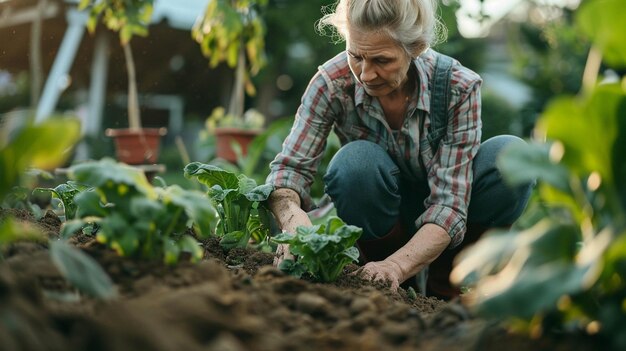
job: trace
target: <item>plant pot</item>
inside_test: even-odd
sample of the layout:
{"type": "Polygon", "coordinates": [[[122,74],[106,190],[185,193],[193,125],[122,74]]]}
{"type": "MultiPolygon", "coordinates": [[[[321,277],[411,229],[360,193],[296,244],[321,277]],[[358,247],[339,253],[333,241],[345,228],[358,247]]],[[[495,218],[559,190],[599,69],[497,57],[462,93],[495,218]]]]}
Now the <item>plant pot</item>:
{"type": "Polygon", "coordinates": [[[141,129],[106,129],[105,135],[113,138],[115,143],[116,155],[118,161],[131,165],[150,164],[156,163],[158,159],[160,144],[160,138],[168,133],[166,128],[143,128],[141,129]]]}
{"type": "Polygon", "coordinates": [[[247,155],[248,146],[253,139],[262,132],[259,130],[254,130],[229,127],[220,127],[215,129],[216,145],[216,156],[232,163],[237,162],[237,155],[233,146],[234,143],[240,146],[242,156],[247,155]]]}

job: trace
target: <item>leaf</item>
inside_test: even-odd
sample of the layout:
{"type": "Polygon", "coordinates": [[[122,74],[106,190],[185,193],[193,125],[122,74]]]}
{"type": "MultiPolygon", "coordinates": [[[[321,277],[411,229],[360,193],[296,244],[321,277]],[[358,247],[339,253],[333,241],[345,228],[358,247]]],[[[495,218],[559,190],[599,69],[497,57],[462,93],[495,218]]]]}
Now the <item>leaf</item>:
{"type": "Polygon", "coordinates": [[[593,172],[598,172],[603,181],[613,184],[612,157],[612,151],[618,132],[618,119],[624,116],[619,115],[626,96],[620,86],[616,84],[599,86],[595,89],[592,95],[583,99],[571,98],[560,98],[550,104],[541,118],[537,125],[537,130],[544,133],[551,140],[559,140],[565,147],[561,163],[582,178],[593,172]]]}
{"type": "Polygon", "coordinates": [[[223,202],[230,198],[237,197],[238,193],[237,189],[223,189],[219,184],[218,186],[217,184],[210,188],[208,192],[208,196],[213,200],[217,202],[223,202]]]}
{"type": "Polygon", "coordinates": [[[505,148],[497,158],[497,164],[505,180],[510,184],[515,186],[532,183],[538,180],[545,182],[563,191],[570,192],[569,179],[569,174],[566,168],[551,161],[549,155],[549,145],[537,144],[528,144],[514,143],[505,148]]]}
{"type": "Polygon", "coordinates": [[[110,299],[117,296],[116,290],[110,278],[93,258],[61,241],[52,241],[50,244],[50,254],[53,262],[60,272],[69,282],[81,291],[97,298],[106,299],[110,299]]]}
{"type": "Polygon", "coordinates": [[[344,255],[352,261],[358,261],[360,255],[359,250],[355,247],[351,247],[342,252],[343,256],[344,255]]]}
{"type": "Polygon", "coordinates": [[[91,216],[102,217],[107,216],[108,212],[103,206],[101,200],[101,196],[94,190],[90,190],[88,191],[82,192],[76,195],[74,199],[74,202],[77,207],[75,218],[83,218],[91,216]]]}
{"type": "Polygon", "coordinates": [[[605,60],[613,67],[622,67],[626,66],[626,43],[623,39],[623,33],[626,33],[626,22],[623,17],[626,12],[626,3],[622,0],[597,0],[593,1],[586,1],[582,3],[576,14],[576,23],[579,28],[592,39],[592,40],[602,51],[605,60]]]}
{"type": "MultiPolygon", "coordinates": [[[[113,192],[119,192],[119,186],[124,185],[141,193],[149,198],[156,199],[157,195],[153,187],[147,180],[144,173],[140,169],[120,163],[108,158],[99,161],[82,163],[69,168],[68,177],[83,184],[99,188],[109,196],[113,192]]],[[[125,194],[119,194],[121,197],[125,194]]]]}
{"type": "Polygon", "coordinates": [[[535,268],[531,271],[525,271],[515,279],[516,283],[508,288],[490,295],[482,294],[482,288],[475,292],[483,299],[478,308],[479,313],[489,316],[498,317],[503,315],[514,316],[527,319],[538,313],[546,310],[555,308],[559,298],[563,296],[570,296],[578,293],[583,290],[585,278],[591,267],[587,266],[579,267],[562,263],[556,263],[535,268]]]}
{"type": "Polygon", "coordinates": [[[36,125],[28,124],[15,132],[9,137],[0,139],[0,182],[0,198],[4,197],[13,186],[17,185],[25,170],[30,167],[48,170],[52,169],[63,163],[70,155],[71,147],[76,143],[80,136],[80,124],[77,119],[59,118],[51,118],[36,125]],[[63,134],[63,138],[58,137],[63,134]]]}
{"type": "Polygon", "coordinates": [[[293,260],[289,259],[285,259],[278,265],[278,269],[288,274],[289,275],[297,278],[301,278],[301,277],[307,270],[305,266],[293,260]]]}
{"type": "Polygon", "coordinates": [[[242,248],[247,246],[247,242],[249,238],[244,231],[233,231],[224,235],[220,241],[220,245],[223,249],[228,250],[238,247],[242,248]]]}
{"type": "Polygon", "coordinates": [[[74,220],[70,220],[63,223],[60,234],[61,238],[66,239],[72,236],[78,231],[82,229],[87,223],[85,221],[76,219],[74,220]]]}
{"type": "Polygon", "coordinates": [[[193,221],[197,234],[206,237],[212,235],[218,219],[217,211],[215,209],[210,203],[203,193],[193,190],[186,190],[176,185],[166,188],[163,195],[167,199],[164,201],[170,201],[174,204],[183,208],[184,208],[186,215],[193,221]]]}
{"type": "Polygon", "coordinates": [[[185,166],[184,170],[184,174],[186,178],[190,179],[195,176],[199,182],[210,188],[217,184],[223,189],[238,189],[239,181],[237,177],[234,173],[226,171],[216,166],[197,162],[193,162],[185,166]]]}
{"type": "Polygon", "coordinates": [[[190,253],[192,262],[197,262],[202,259],[204,253],[202,248],[199,242],[189,235],[184,235],[178,242],[178,246],[180,247],[181,251],[190,253]]]}
{"type": "Polygon", "coordinates": [[[256,187],[252,189],[248,192],[243,195],[250,201],[257,202],[266,201],[274,190],[274,186],[270,184],[264,184],[256,187]]]}

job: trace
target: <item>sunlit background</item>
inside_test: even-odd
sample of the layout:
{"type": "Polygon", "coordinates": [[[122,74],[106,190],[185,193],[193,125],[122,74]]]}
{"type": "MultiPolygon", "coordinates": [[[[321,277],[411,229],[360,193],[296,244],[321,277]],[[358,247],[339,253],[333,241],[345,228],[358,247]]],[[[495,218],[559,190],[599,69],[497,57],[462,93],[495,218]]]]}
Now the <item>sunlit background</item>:
{"type": "MultiPolygon", "coordinates": [[[[102,130],[126,125],[127,79],[124,57],[117,35],[100,25],[93,35],[85,30],[85,16],[74,9],[78,0],[0,0],[0,115],[13,115],[19,111],[33,111],[40,118],[54,112],[76,114],[83,120],[83,146],[76,159],[97,158],[111,154],[111,141],[102,134],[102,130]]],[[[578,92],[589,45],[570,25],[579,0],[444,0],[438,12],[448,28],[447,40],[434,48],[454,57],[483,76],[483,117],[485,138],[504,132],[528,137],[539,114],[553,95],[578,92]]],[[[175,146],[177,136],[192,159],[203,161],[213,158],[213,148],[205,126],[206,119],[216,107],[229,105],[234,71],[222,63],[213,69],[190,32],[207,6],[209,0],[155,0],[149,35],[132,39],[132,48],[136,63],[139,98],[145,126],[169,128],[161,162],[173,164],[169,168],[179,168],[180,151],[175,146]]],[[[331,37],[319,35],[314,28],[322,8],[334,4],[332,0],[271,0],[261,14],[266,26],[265,45],[267,64],[252,80],[257,94],[245,97],[245,109],[254,108],[265,116],[267,125],[276,120],[293,117],[304,89],[318,66],[344,48],[344,43],[333,43],[331,37]]]]}

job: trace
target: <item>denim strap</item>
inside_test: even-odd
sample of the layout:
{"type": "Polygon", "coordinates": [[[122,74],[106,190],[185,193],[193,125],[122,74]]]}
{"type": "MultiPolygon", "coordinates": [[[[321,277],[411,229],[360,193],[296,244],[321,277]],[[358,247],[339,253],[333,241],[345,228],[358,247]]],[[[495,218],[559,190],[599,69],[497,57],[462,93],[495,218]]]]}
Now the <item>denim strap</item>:
{"type": "Polygon", "coordinates": [[[450,79],[451,81],[453,59],[451,57],[438,53],[430,88],[431,94],[430,119],[429,134],[427,137],[434,153],[437,150],[441,141],[445,135],[448,122],[448,108],[450,96],[450,79]]]}

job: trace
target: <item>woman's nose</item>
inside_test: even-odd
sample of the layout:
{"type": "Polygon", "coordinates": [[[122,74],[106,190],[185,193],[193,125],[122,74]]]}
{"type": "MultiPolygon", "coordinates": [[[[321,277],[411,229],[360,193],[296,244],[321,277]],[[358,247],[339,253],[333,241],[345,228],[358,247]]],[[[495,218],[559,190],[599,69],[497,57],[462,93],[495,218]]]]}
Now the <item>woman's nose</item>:
{"type": "Polygon", "coordinates": [[[376,78],[376,74],[373,66],[372,65],[367,63],[364,59],[361,65],[361,71],[360,78],[361,82],[366,83],[371,82],[376,78]]]}

